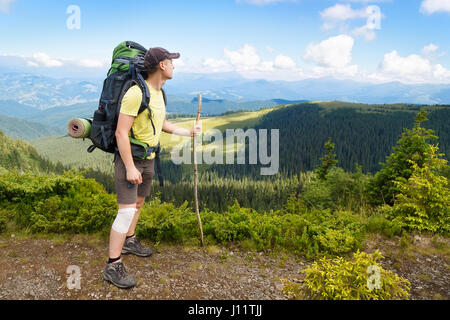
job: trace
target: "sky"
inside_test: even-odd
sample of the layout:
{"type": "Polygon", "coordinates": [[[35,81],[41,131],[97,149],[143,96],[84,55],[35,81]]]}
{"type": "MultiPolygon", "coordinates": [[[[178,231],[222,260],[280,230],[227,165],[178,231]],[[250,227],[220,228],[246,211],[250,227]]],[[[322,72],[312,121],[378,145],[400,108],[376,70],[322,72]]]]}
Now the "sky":
{"type": "Polygon", "coordinates": [[[450,45],[448,34],[450,27],[450,0],[213,0],[166,0],[162,1],[134,0],[124,1],[104,0],[0,0],[0,72],[20,71],[60,77],[104,77],[109,67],[113,48],[123,40],[132,40],[146,47],[162,47],[181,54],[180,59],[174,60],[175,73],[210,73],[237,72],[245,78],[295,81],[309,78],[332,77],[339,79],[350,79],[363,82],[450,83],[450,45]]]}

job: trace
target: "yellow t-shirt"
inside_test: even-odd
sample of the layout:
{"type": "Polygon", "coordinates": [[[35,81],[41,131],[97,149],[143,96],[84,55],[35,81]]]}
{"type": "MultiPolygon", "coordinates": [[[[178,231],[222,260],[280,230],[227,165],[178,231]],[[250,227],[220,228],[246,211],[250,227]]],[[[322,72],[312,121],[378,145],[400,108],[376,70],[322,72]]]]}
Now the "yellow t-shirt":
{"type": "MultiPolygon", "coordinates": [[[[133,122],[132,127],[135,139],[146,143],[150,146],[156,146],[159,141],[165,116],[165,105],[163,95],[161,90],[156,90],[151,86],[146,83],[148,89],[149,87],[150,99],[149,105],[152,112],[152,118],[155,129],[155,136],[153,133],[153,128],[150,120],[148,116],[150,110],[146,109],[138,115],[138,113],[142,100],[142,92],[138,85],[131,86],[125,94],[122,100],[120,112],[124,114],[136,117],[133,122]]],[[[146,159],[151,159],[155,158],[155,153],[153,153],[146,159]]],[[[128,135],[131,136],[131,131],[128,135]]]]}

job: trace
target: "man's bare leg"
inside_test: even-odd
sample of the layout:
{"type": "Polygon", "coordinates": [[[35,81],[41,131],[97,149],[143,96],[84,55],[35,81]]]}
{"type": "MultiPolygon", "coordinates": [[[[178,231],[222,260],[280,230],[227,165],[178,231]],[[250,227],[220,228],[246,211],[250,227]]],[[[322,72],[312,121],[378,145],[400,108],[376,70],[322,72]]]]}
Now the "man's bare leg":
{"type": "Polygon", "coordinates": [[[119,210],[110,232],[109,257],[108,263],[107,263],[103,274],[103,278],[120,288],[129,288],[136,285],[136,280],[130,275],[126,271],[120,257],[129,227],[134,217],[136,210],[136,204],[123,205],[119,204],[119,210]]]}
{"type": "Polygon", "coordinates": [[[134,235],[137,223],[141,209],[145,201],[145,197],[139,197],[138,195],[137,199],[136,208],[137,209],[132,222],[129,229],[127,234],[126,235],[126,236],[130,236],[134,235]]]}
{"type": "Polygon", "coordinates": [[[144,248],[141,244],[138,238],[137,239],[134,235],[137,223],[140,213],[142,207],[145,201],[145,197],[138,197],[136,205],[136,211],[132,221],[128,230],[124,245],[123,245],[121,253],[124,254],[134,254],[141,257],[147,257],[153,254],[153,251],[149,248],[144,248]]]}
{"type": "MultiPolygon", "coordinates": [[[[109,257],[112,258],[116,258],[121,256],[121,253],[124,242],[127,235],[127,233],[122,233],[118,232],[111,228],[110,236],[109,249],[109,257]]],[[[118,205],[119,209],[128,208],[136,208],[136,204],[120,204],[118,205]]],[[[134,222],[134,217],[133,220],[134,222]]]]}

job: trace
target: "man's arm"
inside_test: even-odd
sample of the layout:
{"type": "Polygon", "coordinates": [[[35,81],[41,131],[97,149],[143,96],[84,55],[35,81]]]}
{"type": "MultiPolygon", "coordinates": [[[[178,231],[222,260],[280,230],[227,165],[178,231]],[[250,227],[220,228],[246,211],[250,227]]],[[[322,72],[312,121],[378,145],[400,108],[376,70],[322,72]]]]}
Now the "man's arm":
{"type": "Polygon", "coordinates": [[[140,173],[136,168],[132,156],[130,142],[128,134],[132,126],[135,117],[121,113],[119,113],[117,128],[115,133],[116,139],[117,144],[121,158],[124,163],[126,168],[127,180],[133,184],[138,184],[142,183],[142,177],[140,173]]]}
{"type": "Polygon", "coordinates": [[[201,131],[201,127],[198,124],[194,126],[190,129],[186,129],[169,122],[165,117],[164,120],[162,128],[163,131],[170,134],[174,134],[182,136],[193,136],[193,135],[194,130],[197,136],[201,131]]]}

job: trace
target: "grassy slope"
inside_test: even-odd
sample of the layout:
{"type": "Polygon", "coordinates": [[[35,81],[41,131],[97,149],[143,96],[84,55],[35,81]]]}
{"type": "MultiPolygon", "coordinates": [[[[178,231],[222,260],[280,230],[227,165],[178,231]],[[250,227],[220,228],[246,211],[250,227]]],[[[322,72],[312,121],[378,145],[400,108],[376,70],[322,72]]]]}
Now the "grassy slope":
{"type": "MultiPolygon", "coordinates": [[[[99,169],[104,172],[112,172],[112,155],[106,153],[95,149],[93,153],[89,153],[85,150],[92,144],[89,139],[83,140],[70,138],[72,137],[52,136],[33,140],[31,142],[36,148],[41,155],[50,159],[55,162],[60,161],[65,165],[76,167],[87,166],[92,166],[99,169]]],[[[268,114],[273,108],[250,112],[235,113],[218,117],[209,117],[201,118],[202,124],[203,132],[213,128],[223,131],[227,128],[237,128],[252,127],[260,121],[263,115],[268,114]]],[[[166,133],[162,133],[161,144],[165,151],[169,151],[181,141],[181,137],[174,137],[166,133]]],[[[170,121],[184,128],[190,128],[194,124],[195,118],[177,118],[170,121]]]]}

